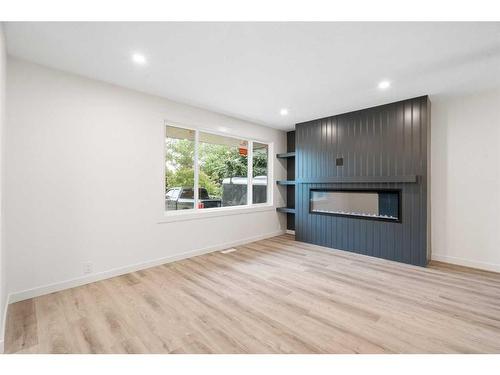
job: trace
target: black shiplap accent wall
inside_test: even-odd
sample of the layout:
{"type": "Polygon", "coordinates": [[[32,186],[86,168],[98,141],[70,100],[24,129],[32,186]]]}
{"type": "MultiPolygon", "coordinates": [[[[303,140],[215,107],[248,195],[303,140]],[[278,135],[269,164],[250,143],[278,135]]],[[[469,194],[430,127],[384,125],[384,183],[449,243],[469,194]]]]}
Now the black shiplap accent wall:
{"type": "Polygon", "coordinates": [[[295,228],[297,240],[382,258],[423,266],[427,264],[427,167],[429,119],[428,112],[430,104],[426,96],[398,102],[307,122],[296,125],[296,156],[295,175],[297,182],[295,196],[295,228]],[[309,213],[309,190],[313,188],[354,189],[387,188],[401,189],[402,222],[396,223],[309,213]],[[364,178],[389,178],[393,181],[402,180],[413,180],[409,176],[416,176],[416,182],[318,183],[324,179],[349,177],[364,178]],[[343,157],[343,166],[336,166],[337,157],[343,157]]]}

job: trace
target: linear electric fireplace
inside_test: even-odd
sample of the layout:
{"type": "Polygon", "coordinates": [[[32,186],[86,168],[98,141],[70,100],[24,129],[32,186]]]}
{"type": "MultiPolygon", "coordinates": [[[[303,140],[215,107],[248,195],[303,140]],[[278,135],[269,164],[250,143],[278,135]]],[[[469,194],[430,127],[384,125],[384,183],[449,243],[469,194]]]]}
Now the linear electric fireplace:
{"type": "Polygon", "coordinates": [[[400,222],[401,218],[400,190],[386,189],[354,190],[310,189],[310,212],[316,214],[321,214],[352,217],[367,219],[400,222]]]}
{"type": "Polygon", "coordinates": [[[430,161],[430,103],[427,95],[374,107],[303,122],[295,125],[294,201],[295,240],[341,250],[422,266],[427,265],[430,254],[429,210],[430,206],[428,168],[430,161]]]}

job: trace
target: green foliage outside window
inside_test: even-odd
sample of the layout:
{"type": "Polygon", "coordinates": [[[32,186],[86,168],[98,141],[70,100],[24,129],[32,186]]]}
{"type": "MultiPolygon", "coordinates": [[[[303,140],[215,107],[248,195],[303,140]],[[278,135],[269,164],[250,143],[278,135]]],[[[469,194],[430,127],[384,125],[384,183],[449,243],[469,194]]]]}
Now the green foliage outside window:
{"type": "MultiPolygon", "coordinates": [[[[199,177],[199,186],[206,188],[211,198],[221,198],[222,194],[222,182],[224,178],[233,177],[247,177],[247,157],[240,155],[237,148],[214,144],[200,143],[199,152],[199,164],[200,168],[199,177]]],[[[194,172],[193,168],[194,154],[194,142],[190,140],[183,140],[167,138],[166,148],[167,146],[166,159],[167,164],[166,179],[166,189],[173,187],[190,187],[194,186],[194,172]]],[[[253,177],[267,175],[267,149],[255,149],[253,155],[253,177]]]]}

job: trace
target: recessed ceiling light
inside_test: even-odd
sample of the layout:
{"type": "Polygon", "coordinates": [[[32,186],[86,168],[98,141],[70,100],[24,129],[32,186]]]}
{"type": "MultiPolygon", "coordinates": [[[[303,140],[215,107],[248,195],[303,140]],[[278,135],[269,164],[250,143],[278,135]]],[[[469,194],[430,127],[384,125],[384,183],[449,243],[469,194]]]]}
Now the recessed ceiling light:
{"type": "Polygon", "coordinates": [[[132,61],[137,64],[140,65],[145,65],[147,61],[146,60],[145,56],[139,53],[134,53],[132,56],[132,61]]]}
{"type": "Polygon", "coordinates": [[[289,115],[287,114],[289,113],[288,109],[284,108],[283,107],[280,111],[280,115],[283,116],[289,115]]]}
{"type": "Polygon", "coordinates": [[[391,84],[390,81],[386,80],[381,81],[378,85],[378,88],[381,89],[385,89],[389,88],[391,84]]]}

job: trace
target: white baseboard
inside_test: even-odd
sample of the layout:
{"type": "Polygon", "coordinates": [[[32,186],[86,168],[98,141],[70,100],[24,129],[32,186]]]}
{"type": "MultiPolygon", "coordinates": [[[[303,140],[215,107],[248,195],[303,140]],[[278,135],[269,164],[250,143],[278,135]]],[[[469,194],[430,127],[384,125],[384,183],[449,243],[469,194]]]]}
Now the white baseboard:
{"type": "Polygon", "coordinates": [[[284,234],[284,230],[277,231],[236,241],[220,244],[205,248],[190,251],[175,255],[122,267],[116,268],[85,276],[75,278],[34,288],[11,293],[9,299],[8,303],[15,303],[27,299],[79,286],[113,277],[172,262],[232,247],[284,234]]]}
{"type": "Polygon", "coordinates": [[[491,263],[487,262],[479,261],[445,255],[440,254],[433,251],[431,255],[431,259],[434,260],[452,264],[474,268],[483,270],[496,272],[500,272],[500,264],[491,263]]]}
{"type": "Polygon", "coordinates": [[[287,235],[288,234],[295,235],[295,230],[286,230],[287,235]]]}

